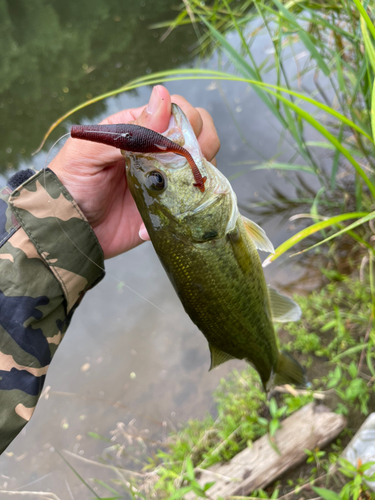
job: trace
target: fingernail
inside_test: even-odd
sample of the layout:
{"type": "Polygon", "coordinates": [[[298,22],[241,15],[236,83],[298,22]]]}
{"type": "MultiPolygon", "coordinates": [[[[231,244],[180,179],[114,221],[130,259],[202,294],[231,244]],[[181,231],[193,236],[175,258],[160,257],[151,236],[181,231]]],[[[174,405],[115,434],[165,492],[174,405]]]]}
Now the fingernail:
{"type": "Polygon", "coordinates": [[[150,238],[144,224],[142,224],[139,230],[139,236],[143,241],[147,241],[151,239],[150,238]]]}
{"type": "Polygon", "coordinates": [[[149,102],[147,106],[147,112],[150,114],[155,114],[158,109],[160,105],[161,101],[159,94],[159,86],[155,86],[153,89],[149,102]]]}

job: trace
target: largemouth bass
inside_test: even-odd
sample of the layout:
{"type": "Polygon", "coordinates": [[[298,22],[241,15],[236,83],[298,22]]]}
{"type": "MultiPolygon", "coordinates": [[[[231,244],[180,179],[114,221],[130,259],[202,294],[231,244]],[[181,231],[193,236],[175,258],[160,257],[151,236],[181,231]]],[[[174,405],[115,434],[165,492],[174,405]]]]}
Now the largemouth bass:
{"type": "MultiPolygon", "coordinates": [[[[253,365],[260,375],[264,387],[267,391],[274,385],[286,383],[305,385],[305,372],[294,359],[279,350],[273,321],[293,321],[299,319],[301,312],[299,306],[266,285],[258,250],[273,252],[273,246],[262,229],[253,222],[240,215],[235,194],[229,182],[223,174],[203,157],[197,140],[188,119],[177,105],[173,104],[170,127],[163,135],[190,153],[204,181],[204,189],[196,189],[196,177],[186,157],[167,152],[161,153],[161,148],[156,152],[134,152],[124,151],[128,185],[159,258],[187,313],[208,340],[211,357],[211,369],[232,358],[243,359],[253,365]]],[[[101,143],[99,134],[95,139],[85,137],[101,143]]],[[[137,145],[131,147],[136,151],[137,145]]]]}

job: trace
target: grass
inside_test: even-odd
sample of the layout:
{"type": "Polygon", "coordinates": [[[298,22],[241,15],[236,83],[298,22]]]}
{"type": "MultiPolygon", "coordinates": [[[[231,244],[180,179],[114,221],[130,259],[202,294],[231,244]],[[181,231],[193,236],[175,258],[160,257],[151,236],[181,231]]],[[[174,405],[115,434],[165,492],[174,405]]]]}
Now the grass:
{"type": "MultiPolygon", "coordinates": [[[[110,482],[96,481],[97,485],[116,491],[119,496],[132,487],[134,498],[151,499],[176,499],[190,491],[199,492],[194,470],[199,470],[229,459],[268,432],[271,440],[282,424],[282,420],[318,396],[335,411],[344,414],[348,419],[347,431],[327,450],[306,450],[307,467],[302,477],[282,480],[265,491],[254,492],[251,498],[277,498],[292,492],[300,492],[298,498],[307,498],[301,489],[304,484],[312,482],[317,487],[338,493],[355,479],[345,480],[354,468],[338,459],[353,433],[369,412],[375,410],[375,331],[371,316],[373,307],[373,288],[369,281],[362,282],[356,277],[341,276],[337,274],[324,287],[304,297],[297,297],[303,313],[301,322],[288,324],[278,331],[284,349],[293,352],[306,367],[312,384],[310,391],[291,393],[275,393],[268,402],[256,371],[249,367],[241,372],[235,371],[226,379],[222,379],[213,396],[217,409],[217,416],[207,415],[205,419],[188,421],[181,430],[172,432],[164,443],[148,449],[148,460],[143,462],[143,472],[130,479],[132,474],[128,469],[126,477],[114,473],[124,471],[117,466],[123,460],[125,465],[129,459],[129,451],[137,458],[136,439],[129,449],[124,449],[121,441],[112,440],[112,450],[118,457],[115,465],[111,465],[114,475],[110,482]]],[[[366,490],[366,483],[361,481],[362,495],[366,490]]],[[[144,457],[144,442],[138,444],[144,457]]],[[[202,488],[200,494],[210,495],[202,488]]],[[[135,470],[140,466],[135,460],[134,464],[135,470]]],[[[361,498],[352,495],[346,498],[361,498]]],[[[337,496],[342,500],[346,496],[337,496]]]]}
{"type": "MultiPolygon", "coordinates": [[[[332,203],[332,192],[343,190],[339,180],[341,171],[352,169],[356,210],[360,211],[371,206],[375,196],[374,172],[374,143],[371,126],[375,54],[372,23],[366,9],[360,8],[350,0],[332,1],[317,3],[306,1],[281,3],[277,0],[244,2],[217,0],[209,7],[196,0],[185,1],[186,12],[177,16],[168,29],[175,29],[189,18],[196,26],[198,21],[206,28],[198,43],[207,51],[215,46],[226,55],[232,71],[217,71],[200,69],[165,71],[137,79],[116,90],[88,101],[62,117],[52,125],[44,140],[55,127],[74,112],[97,101],[141,86],[182,79],[211,79],[247,83],[252,86],[257,95],[278,121],[287,141],[293,146],[295,151],[287,163],[289,171],[304,172],[308,169],[318,180],[321,187],[311,204],[314,208],[314,215],[318,215],[325,204],[330,201],[330,215],[324,223],[325,227],[332,226],[331,238],[342,235],[347,229],[336,224],[338,214],[342,215],[342,203],[332,203]],[[257,65],[252,49],[255,37],[268,35],[274,51],[273,58],[269,55],[257,65]],[[334,150],[333,164],[329,177],[319,163],[319,156],[315,151],[317,147],[334,150]],[[298,66],[295,52],[300,49],[302,44],[310,57],[302,68],[298,66]],[[304,90],[304,76],[313,74],[316,88],[312,96],[304,90]],[[327,140],[310,146],[306,138],[312,128],[327,140]],[[235,29],[238,34],[240,46],[232,46],[225,37],[226,31],[235,29]],[[296,60],[296,74],[291,83],[285,67],[292,57],[296,60]],[[277,80],[271,84],[264,81],[270,78],[277,80]],[[244,15],[251,6],[251,13],[244,15]],[[323,82],[319,81],[322,73],[323,82]]],[[[375,215],[370,209],[363,218],[349,229],[349,234],[356,239],[353,229],[371,220],[375,215]]],[[[270,162],[264,165],[256,165],[254,169],[274,167],[270,162]]],[[[286,249],[285,244],[271,260],[278,258],[286,249]]],[[[305,231],[299,239],[305,238],[310,235],[305,231]]],[[[372,15],[375,8],[367,7],[372,15]]],[[[290,239],[289,247],[294,244],[294,239],[290,239]]],[[[275,162],[274,168],[282,168],[275,162]]],[[[373,252],[371,245],[366,246],[373,252]]]]}
{"type": "MultiPolygon", "coordinates": [[[[373,23],[375,8],[372,2],[356,0],[243,0],[214,0],[206,4],[197,0],[186,0],[173,23],[163,23],[153,28],[166,29],[165,36],[183,24],[192,23],[198,38],[197,48],[205,57],[217,49],[222,55],[218,70],[191,69],[162,72],[137,79],[122,87],[79,106],[56,122],[50,130],[77,110],[101,99],[142,86],[182,79],[204,79],[248,84],[279,124],[282,143],[294,147],[291,156],[281,164],[275,159],[245,170],[275,168],[287,175],[289,170],[314,176],[320,185],[317,191],[312,190],[302,177],[297,188],[297,198],[291,200],[275,189],[274,199],[257,207],[267,216],[282,212],[313,221],[278,248],[267,264],[293,250],[306,251],[318,258],[324,287],[297,299],[303,311],[303,320],[279,331],[286,349],[299,354],[299,358],[308,368],[314,391],[320,391],[332,409],[347,416],[350,429],[356,429],[370,410],[374,410],[375,354],[375,289],[373,276],[375,185],[374,178],[375,156],[375,27],[373,23]],[[273,51],[260,61],[252,48],[258,37],[267,37],[273,51]],[[351,276],[345,276],[337,265],[339,259],[348,261],[351,276]],[[322,167],[321,152],[332,154],[329,170],[322,167]],[[226,36],[229,31],[237,33],[237,45],[230,44],[226,36]],[[322,139],[310,141],[311,131],[318,133],[322,139]],[[322,258],[321,245],[329,250],[329,255],[322,258]],[[307,55],[303,64],[298,56],[302,51],[307,55]],[[293,62],[295,71],[286,70],[293,62]]],[[[281,394],[267,402],[255,372],[249,368],[222,381],[214,396],[217,407],[217,419],[209,415],[202,421],[189,421],[180,432],[173,432],[163,448],[149,450],[150,460],[144,473],[130,481],[118,475],[110,484],[100,483],[107,491],[126,492],[133,498],[179,499],[191,490],[200,498],[210,498],[196,481],[195,470],[230,458],[267,432],[273,436],[285,417],[314,398],[313,394],[281,394]]],[[[338,458],[352,434],[348,432],[327,451],[306,450],[307,468],[301,478],[285,480],[265,492],[254,492],[252,498],[291,498],[295,494],[306,498],[305,484],[314,483],[315,493],[328,500],[371,499],[365,480],[368,475],[368,464],[352,465],[338,458]]]]}
{"type": "MultiPolygon", "coordinates": [[[[223,379],[213,396],[217,407],[217,418],[208,415],[204,420],[193,420],[187,423],[181,431],[172,433],[163,448],[152,453],[146,470],[155,471],[159,478],[154,491],[154,498],[172,498],[171,495],[190,484],[186,474],[190,463],[198,470],[229,459],[268,431],[271,438],[282,424],[283,419],[309,402],[314,400],[314,393],[321,394],[334,411],[344,414],[349,420],[348,429],[355,429],[370,411],[375,409],[374,385],[375,331],[371,320],[372,302],[372,290],[369,282],[363,283],[359,279],[341,276],[339,280],[332,281],[320,290],[298,299],[304,315],[302,322],[289,324],[279,332],[285,349],[297,354],[307,368],[313,385],[310,392],[298,394],[277,394],[267,402],[256,372],[251,367],[241,372],[234,371],[228,379],[223,379]]],[[[307,450],[307,463],[311,465],[308,476],[303,478],[303,482],[314,481],[318,486],[323,475],[322,487],[339,482],[336,491],[341,489],[343,480],[338,470],[338,457],[352,434],[348,431],[344,437],[336,443],[329,453],[318,450],[307,450]]],[[[267,494],[273,494],[275,488],[282,494],[298,489],[301,481],[291,484],[284,481],[267,494]]],[[[253,498],[270,498],[259,491],[253,498]]]]}

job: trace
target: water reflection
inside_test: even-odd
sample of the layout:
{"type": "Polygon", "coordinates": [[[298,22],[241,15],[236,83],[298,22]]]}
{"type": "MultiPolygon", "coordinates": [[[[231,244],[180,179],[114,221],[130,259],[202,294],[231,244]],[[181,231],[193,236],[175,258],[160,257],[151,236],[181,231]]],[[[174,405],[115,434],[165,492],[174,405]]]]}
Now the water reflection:
{"type": "MultiPolygon", "coordinates": [[[[159,43],[159,38],[163,31],[148,29],[151,24],[173,18],[173,0],[146,1],[84,0],[79,2],[51,0],[0,0],[0,44],[2,51],[0,62],[0,169],[16,169],[21,159],[27,159],[36,148],[50,124],[73,107],[92,97],[124,85],[127,81],[150,72],[171,68],[188,62],[192,58],[188,48],[195,40],[192,30],[188,28],[173,32],[163,43],[159,43]]],[[[92,118],[107,108],[103,102],[82,111],[75,119],[92,118]]],[[[53,136],[49,143],[63,133],[61,128],[53,136]]]]}

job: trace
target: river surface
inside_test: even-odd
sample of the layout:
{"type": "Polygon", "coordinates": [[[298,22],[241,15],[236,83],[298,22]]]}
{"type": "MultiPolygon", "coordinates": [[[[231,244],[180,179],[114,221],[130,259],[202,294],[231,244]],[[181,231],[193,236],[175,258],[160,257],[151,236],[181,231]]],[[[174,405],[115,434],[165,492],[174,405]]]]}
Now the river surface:
{"type": "MultiPolygon", "coordinates": [[[[0,458],[0,490],[51,491],[61,498],[92,499],[92,495],[56,452],[67,450],[83,458],[96,460],[111,443],[89,437],[89,431],[110,439],[116,428],[151,439],[164,440],[169,432],[190,418],[199,418],[213,410],[212,393],[220,379],[233,369],[246,367],[243,362],[231,361],[209,373],[209,353],[206,340],[186,315],[154,252],[149,242],[129,252],[106,262],[107,277],[87,294],[74,316],[70,327],[52,362],[45,384],[45,391],[30,422],[0,458]]],[[[180,30],[160,44],[157,37],[164,32],[148,30],[149,23],[174,18],[173,2],[161,1],[157,12],[151,13],[151,1],[140,2],[137,8],[137,19],[127,20],[135,2],[125,0],[120,8],[116,2],[81,2],[88,8],[83,15],[72,1],[66,1],[62,11],[58,2],[37,1],[32,11],[26,2],[0,1],[9,14],[9,35],[20,54],[13,77],[2,83],[0,97],[0,157],[3,168],[2,183],[16,170],[30,166],[43,169],[52,139],[40,154],[30,157],[49,125],[67,110],[89,97],[112,89],[145,72],[195,64],[190,49],[196,41],[191,29],[180,30]],[[33,66],[27,59],[27,47],[34,46],[33,66]],[[23,34],[17,33],[27,21],[28,28],[23,34]],[[125,43],[121,36],[128,37],[128,30],[133,36],[125,43]],[[43,28],[38,36],[38,25],[43,28]]],[[[213,81],[170,82],[167,87],[171,93],[181,94],[194,105],[206,108],[213,116],[222,144],[216,162],[225,175],[231,176],[245,167],[232,165],[241,161],[263,162],[277,154],[280,135],[279,127],[252,90],[243,84],[217,83],[213,81]]],[[[241,205],[247,204],[251,197],[265,199],[272,183],[290,195],[293,191],[292,185],[274,171],[256,171],[234,179],[233,186],[241,205]]],[[[143,87],[136,92],[109,99],[73,117],[74,122],[96,122],[108,115],[125,108],[140,106],[148,101],[151,87],[143,87]]],[[[106,480],[112,475],[108,471],[66,455],[69,461],[101,497],[109,494],[92,479],[106,480]]],[[[287,224],[281,224],[279,216],[264,226],[275,247],[292,234],[287,224]]],[[[269,282],[282,282],[294,275],[282,265],[274,264],[265,270],[269,282]]],[[[268,38],[258,37],[254,49],[261,60],[271,47],[268,38]]],[[[216,69],[218,56],[214,53],[205,66],[216,69]]],[[[284,143],[280,161],[290,153],[284,143]]],[[[54,139],[67,130],[60,127],[54,139]]]]}

